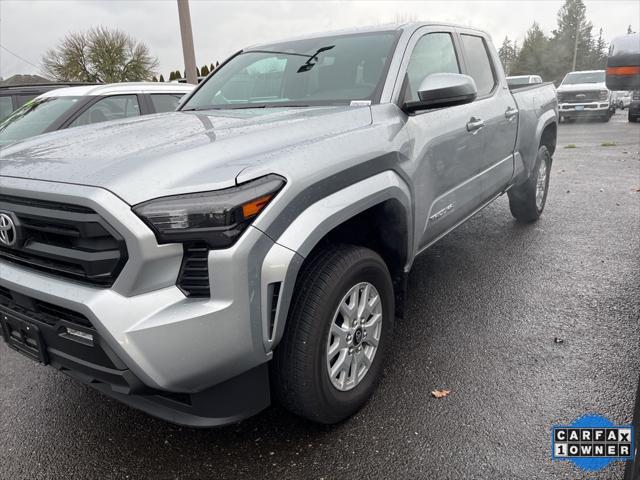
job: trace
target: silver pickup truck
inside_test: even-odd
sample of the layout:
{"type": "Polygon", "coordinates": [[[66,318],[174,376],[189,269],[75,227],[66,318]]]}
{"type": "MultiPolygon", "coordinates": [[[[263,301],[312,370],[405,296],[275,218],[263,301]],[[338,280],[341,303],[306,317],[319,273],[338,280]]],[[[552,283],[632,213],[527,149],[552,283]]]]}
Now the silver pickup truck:
{"type": "Polygon", "coordinates": [[[0,320],[7,345],[125,403],[172,422],[195,426],[212,426],[238,421],[265,408],[273,397],[296,414],[321,423],[335,423],[356,412],[371,395],[389,355],[394,319],[402,317],[408,274],[417,255],[505,192],[515,219],[524,223],[536,221],[544,209],[557,130],[557,101],[553,85],[541,84],[510,91],[490,37],[481,31],[452,25],[421,23],[317,35],[241,50],[207,77],[176,112],[102,123],[38,136],[2,149],[0,184],[0,320]]]}

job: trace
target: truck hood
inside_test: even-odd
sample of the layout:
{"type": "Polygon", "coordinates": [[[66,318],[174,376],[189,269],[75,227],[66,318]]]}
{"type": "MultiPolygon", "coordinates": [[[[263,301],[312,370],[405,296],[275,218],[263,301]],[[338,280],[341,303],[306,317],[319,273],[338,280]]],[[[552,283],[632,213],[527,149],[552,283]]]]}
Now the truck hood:
{"type": "Polygon", "coordinates": [[[604,82],[600,83],[589,83],[577,84],[561,85],[557,88],[557,92],[561,93],[563,92],[586,91],[591,91],[608,90],[604,82]]]}
{"type": "Polygon", "coordinates": [[[153,198],[182,193],[220,189],[234,185],[237,175],[248,166],[277,157],[279,151],[319,138],[335,136],[371,124],[370,107],[331,106],[327,107],[252,109],[240,110],[214,110],[203,112],[176,112],[152,115],[121,121],[108,122],[49,133],[8,146],[0,151],[0,175],[4,176],[70,183],[100,187],[110,190],[131,205],[153,198]]]}

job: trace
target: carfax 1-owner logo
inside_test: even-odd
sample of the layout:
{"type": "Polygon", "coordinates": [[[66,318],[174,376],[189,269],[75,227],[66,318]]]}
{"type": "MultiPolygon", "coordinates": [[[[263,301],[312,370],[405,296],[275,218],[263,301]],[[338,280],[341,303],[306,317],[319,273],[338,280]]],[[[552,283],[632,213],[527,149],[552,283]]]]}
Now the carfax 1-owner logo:
{"type": "Polygon", "coordinates": [[[581,417],[569,425],[555,425],[552,429],[552,454],[554,460],[564,460],[573,462],[579,468],[586,471],[599,471],[615,461],[624,461],[633,460],[635,448],[635,434],[633,425],[617,426],[605,417],[594,415],[581,417]]]}

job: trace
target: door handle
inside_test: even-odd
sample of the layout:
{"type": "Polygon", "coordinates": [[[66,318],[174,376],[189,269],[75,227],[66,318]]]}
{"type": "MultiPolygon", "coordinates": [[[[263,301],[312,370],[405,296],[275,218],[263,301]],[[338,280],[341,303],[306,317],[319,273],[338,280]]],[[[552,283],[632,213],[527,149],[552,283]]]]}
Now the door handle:
{"type": "Polygon", "coordinates": [[[514,119],[518,114],[518,110],[511,107],[509,107],[505,112],[505,118],[510,121],[514,119]]]}
{"type": "Polygon", "coordinates": [[[468,123],[467,123],[466,127],[468,131],[474,133],[478,131],[483,128],[485,124],[483,120],[472,117],[468,123]]]}

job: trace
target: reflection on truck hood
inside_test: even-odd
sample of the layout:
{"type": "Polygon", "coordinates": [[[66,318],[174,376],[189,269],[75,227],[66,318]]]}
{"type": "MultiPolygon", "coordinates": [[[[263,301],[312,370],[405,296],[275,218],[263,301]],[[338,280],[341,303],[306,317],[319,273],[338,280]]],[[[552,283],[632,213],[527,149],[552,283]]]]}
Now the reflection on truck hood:
{"type": "Polygon", "coordinates": [[[4,148],[0,153],[0,175],[105,187],[132,205],[151,198],[179,193],[212,190],[234,185],[236,176],[246,167],[275,154],[282,149],[323,137],[339,134],[371,123],[370,107],[331,106],[327,107],[253,109],[241,110],[214,110],[203,112],[178,112],[145,116],[123,121],[109,122],[46,134],[4,148]]]}

